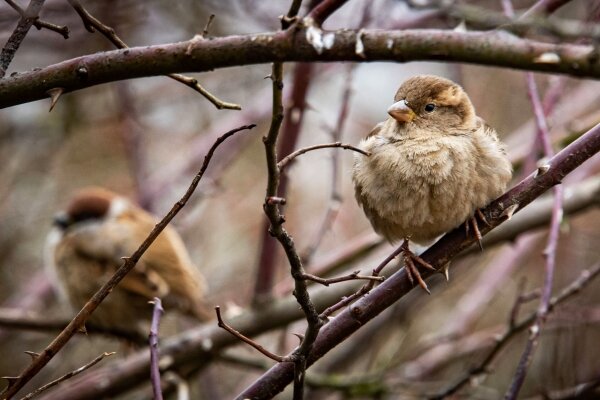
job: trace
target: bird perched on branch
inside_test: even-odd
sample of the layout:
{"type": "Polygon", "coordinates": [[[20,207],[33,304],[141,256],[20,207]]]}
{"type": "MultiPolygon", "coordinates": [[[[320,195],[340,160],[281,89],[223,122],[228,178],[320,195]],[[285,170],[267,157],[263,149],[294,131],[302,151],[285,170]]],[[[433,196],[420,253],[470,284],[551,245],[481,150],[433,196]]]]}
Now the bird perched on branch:
{"type": "MultiPolygon", "coordinates": [[[[129,257],[140,246],[157,222],[154,217],[125,198],[103,188],[94,187],[84,189],[75,194],[64,211],[55,217],[54,228],[48,237],[46,258],[59,290],[76,310],[80,310],[92,296],[114,273],[123,263],[122,257],[129,257]]],[[[166,310],[174,309],[203,321],[212,316],[204,299],[205,287],[204,278],[192,263],[180,236],[168,225],[141,258],[133,270],[129,272],[93,313],[89,319],[91,323],[102,328],[130,331],[144,329],[151,318],[152,306],[147,303],[155,297],[160,298],[166,310]]]]}
{"type": "Polygon", "coordinates": [[[469,97],[460,86],[449,80],[437,76],[424,75],[411,78],[403,83],[396,93],[393,104],[388,109],[389,118],[376,126],[358,145],[371,156],[356,155],[353,172],[356,199],[363,209],[375,231],[391,242],[403,240],[403,252],[406,269],[411,282],[417,281],[422,288],[429,292],[415,264],[431,269],[435,269],[408,249],[408,239],[423,245],[430,244],[434,239],[464,222],[467,234],[470,228],[480,244],[481,236],[478,227],[478,219],[487,223],[480,209],[504,192],[512,174],[512,168],[496,132],[477,116],[469,97]]]}

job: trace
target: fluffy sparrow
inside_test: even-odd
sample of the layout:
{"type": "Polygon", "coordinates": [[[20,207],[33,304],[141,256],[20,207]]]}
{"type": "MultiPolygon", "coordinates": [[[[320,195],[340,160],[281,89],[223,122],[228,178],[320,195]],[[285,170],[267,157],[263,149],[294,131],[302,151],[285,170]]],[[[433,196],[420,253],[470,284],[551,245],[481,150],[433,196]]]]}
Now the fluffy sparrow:
{"type": "Polygon", "coordinates": [[[358,146],[371,154],[367,157],[360,155],[355,156],[353,175],[356,199],[363,209],[375,231],[391,242],[403,239],[405,266],[411,282],[415,280],[428,292],[427,286],[415,266],[415,262],[427,268],[434,268],[408,249],[408,239],[423,245],[428,245],[439,236],[465,222],[467,231],[470,223],[478,240],[482,238],[477,227],[477,215],[486,222],[480,209],[504,192],[511,178],[512,168],[496,132],[477,116],[469,97],[460,86],[449,80],[435,76],[424,75],[414,77],[404,82],[397,91],[392,105],[388,109],[389,118],[376,126],[358,146]]]}
{"type": "MultiPolygon", "coordinates": [[[[140,245],[157,222],[155,218],[123,197],[102,188],[86,188],[74,195],[65,211],[55,217],[55,226],[47,239],[47,263],[56,281],[59,290],[75,309],[79,310],[123,262],[121,257],[130,256],[140,245]]],[[[180,237],[171,227],[167,227],[144,254],[136,266],[117,286],[92,314],[89,321],[99,327],[129,331],[144,329],[151,318],[152,307],[147,303],[155,297],[159,297],[167,311],[171,308],[192,316],[202,321],[209,319],[211,315],[204,300],[205,286],[203,277],[193,264],[180,237]]]]}

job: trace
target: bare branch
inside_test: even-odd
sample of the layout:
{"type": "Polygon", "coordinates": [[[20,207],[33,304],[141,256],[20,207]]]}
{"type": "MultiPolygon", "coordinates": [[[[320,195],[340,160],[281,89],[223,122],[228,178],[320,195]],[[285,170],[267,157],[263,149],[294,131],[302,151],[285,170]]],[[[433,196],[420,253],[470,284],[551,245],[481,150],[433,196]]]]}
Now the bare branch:
{"type": "MultiPolygon", "coordinates": [[[[485,358],[461,378],[437,395],[430,397],[430,400],[440,400],[452,395],[457,392],[469,382],[473,376],[486,372],[487,367],[503,347],[518,333],[532,326],[538,317],[537,312],[533,312],[525,319],[519,323],[509,327],[496,341],[495,345],[487,354],[485,358]]],[[[585,288],[595,278],[600,274],[600,264],[597,264],[589,269],[584,270],[577,279],[567,286],[556,296],[550,300],[548,311],[550,312],[559,304],[570,298],[585,288]]]]}
{"type": "MultiPolygon", "coordinates": [[[[562,185],[553,186],[554,198],[547,245],[544,251],[545,262],[545,277],[536,319],[530,328],[530,333],[524,350],[519,361],[516,371],[510,386],[505,395],[505,400],[513,400],[517,398],[538,344],[542,326],[545,321],[551,299],[556,260],[556,250],[558,243],[560,226],[563,214],[563,192],[562,185]]],[[[527,92],[533,108],[537,129],[537,138],[547,160],[555,154],[551,144],[549,130],[542,104],[533,73],[529,72],[526,74],[527,92]]],[[[511,13],[513,7],[508,7],[504,12],[510,17],[515,17],[511,13]]],[[[505,4],[511,4],[510,0],[505,4]]]]}
{"type": "Polygon", "coordinates": [[[153,392],[153,400],[162,400],[163,398],[161,386],[161,381],[159,363],[158,335],[159,331],[159,326],[161,317],[164,312],[160,298],[155,297],[152,302],[154,305],[149,336],[150,362],[150,373],[153,392]]]}
{"type": "Polygon", "coordinates": [[[309,280],[316,282],[325,286],[329,286],[330,284],[342,282],[350,280],[366,280],[378,282],[382,282],[386,279],[382,276],[371,276],[359,275],[360,271],[356,271],[344,276],[333,278],[321,278],[317,276],[310,274],[305,273],[303,276],[304,279],[309,280]]]}
{"type": "Polygon", "coordinates": [[[101,361],[106,357],[116,354],[115,352],[104,352],[87,364],[77,369],[66,374],[59,378],[44,385],[32,392],[23,397],[21,400],[28,400],[33,398],[45,391],[67,380],[72,377],[77,375],[86,370],[92,367],[101,361]]]}
{"type": "Polygon", "coordinates": [[[361,149],[354,146],[348,144],[344,144],[340,142],[333,143],[322,144],[310,146],[297,150],[280,160],[277,165],[281,172],[289,163],[290,163],[297,157],[308,152],[320,149],[327,148],[340,148],[354,151],[362,154],[366,156],[370,155],[369,153],[361,149]]]}
{"type": "Polygon", "coordinates": [[[565,74],[582,77],[600,78],[600,63],[593,62],[594,46],[567,44],[554,44],[522,39],[501,31],[479,32],[461,32],[442,30],[410,30],[398,31],[362,30],[360,35],[364,50],[361,55],[356,54],[357,31],[345,30],[331,32],[335,40],[330,48],[318,54],[306,37],[306,29],[299,30],[224,37],[210,40],[192,40],[176,43],[132,48],[94,54],[65,61],[39,70],[23,73],[0,82],[0,107],[6,107],[47,97],[46,91],[60,86],[65,89],[65,93],[100,84],[119,80],[189,71],[199,72],[236,65],[247,65],[277,61],[393,61],[402,62],[432,60],[443,60],[447,62],[461,62],[565,74]],[[544,54],[555,54],[560,56],[552,63],[541,63],[536,60],[544,54]]]}
{"type": "Polygon", "coordinates": [[[224,322],[221,316],[220,307],[216,305],[215,310],[217,316],[218,326],[222,328],[240,340],[248,344],[260,352],[267,357],[275,361],[280,362],[287,362],[294,361],[287,357],[283,357],[273,353],[269,351],[262,346],[251,339],[245,336],[224,322]]]}
{"type": "MultiPolygon", "coordinates": [[[[546,174],[528,177],[482,210],[491,226],[484,226],[481,233],[485,234],[505,220],[504,212],[507,208],[518,205],[517,212],[551,187],[559,183],[563,177],[600,150],[600,123],[584,135],[569,145],[549,161],[550,166],[546,174]]],[[[310,365],[340,343],[340,339],[348,337],[362,326],[411,290],[411,284],[403,268],[370,292],[369,296],[361,299],[351,307],[343,311],[326,325],[315,342],[307,365],[310,365]]],[[[474,238],[466,238],[462,229],[458,228],[445,235],[420,256],[427,262],[437,268],[441,268],[460,252],[474,244],[474,238]]],[[[259,399],[272,397],[286,386],[293,377],[293,371],[286,365],[279,363],[258,379],[239,395],[259,399]]],[[[426,278],[434,272],[422,269],[421,274],[426,278]]]]}
{"type": "MultiPolygon", "coordinates": [[[[92,33],[97,30],[119,49],[123,49],[128,48],[127,44],[116,34],[113,28],[105,25],[86,10],[78,0],[68,0],[69,4],[74,8],[81,18],[87,30],[92,33]]],[[[167,74],[167,76],[197,91],[219,109],[226,109],[241,110],[241,106],[237,104],[223,101],[219,99],[208,91],[198,83],[197,79],[179,74],[167,74]]],[[[208,32],[207,31],[214,15],[212,15],[205,28],[204,32],[208,32]]]]}
{"type": "Polygon", "coordinates": [[[92,297],[77,314],[69,324],[43,351],[16,379],[12,381],[6,389],[1,393],[2,399],[10,398],[15,394],[49,362],[79,330],[83,328],[86,320],[102,301],[113,289],[135,266],[142,256],[158,236],[185,205],[194,192],[206,170],[215,151],[220,144],[235,133],[244,130],[252,129],[255,125],[247,125],[232,130],[219,137],[205,156],[201,169],[195,177],[182,198],[177,202],[173,206],[166,216],[156,225],[136,251],[129,257],[124,257],[124,262],[113,275],[92,297]]]}
{"type": "MultiPolygon", "coordinates": [[[[18,23],[17,26],[7,41],[0,54],[0,78],[4,77],[7,69],[29,30],[38,18],[39,13],[43,5],[45,0],[31,0],[26,10],[25,11],[21,10],[21,18],[18,23]]],[[[16,4],[8,4],[15,8],[16,4]]]]}
{"type": "Polygon", "coordinates": [[[323,0],[315,7],[311,10],[307,16],[313,20],[318,26],[322,25],[325,20],[347,2],[349,0],[323,0]]]}

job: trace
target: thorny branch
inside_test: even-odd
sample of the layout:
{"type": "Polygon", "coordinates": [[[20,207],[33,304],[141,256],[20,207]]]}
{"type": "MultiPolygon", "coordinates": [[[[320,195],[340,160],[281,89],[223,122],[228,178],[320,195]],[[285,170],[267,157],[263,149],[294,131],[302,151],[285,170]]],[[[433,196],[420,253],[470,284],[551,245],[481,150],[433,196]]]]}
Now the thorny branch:
{"type": "MultiPolygon", "coordinates": [[[[520,322],[513,325],[509,325],[506,331],[497,339],[494,346],[481,361],[476,366],[471,368],[468,373],[444,390],[436,395],[430,397],[430,400],[440,400],[445,398],[454,394],[464,387],[475,376],[487,372],[488,367],[495,357],[515,335],[527,329],[534,324],[538,316],[538,312],[532,312],[529,316],[520,322]]],[[[548,305],[548,312],[550,312],[559,304],[570,298],[582,290],[596,278],[600,273],[600,264],[597,264],[589,269],[584,270],[577,279],[567,286],[557,295],[551,299],[548,305]]]]}
{"type": "Polygon", "coordinates": [[[321,144],[310,146],[297,150],[285,157],[277,163],[278,168],[281,171],[297,157],[308,152],[320,149],[327,148],[340,148],[354,151],[362,154],[366,156],[370,155],[369,153],[361,149],[354,146],[348,144],[344,144],[340,142],[336,142],[334,143],[321,144]]]}
{"type": "MultiPolygon", "coordinates": [[[[308,265],[316,252],[326,233],[328,232],[336,218],[342,201],[340,177],[340,161],[339,152],[333,152],[331,158],[331,186],[328,206],[323,217],[316,235],[305,251],[303,258],[308,265]]],[[[352,96],[351,86],[353,81],[353,73],[356,65],[351,65],[347,67],[345,75],[345,84],[343,89],[340,109],[335,127],[330,129],[330,133],[335,143],[341,141],[343,129],[348,115],[350,100],[352,96]]],[[[362,27],[368,18],[368,10],[369,4],[365,2],[365,8],[363,11],[363,20],[359,26],[362,27]]]]}
{"type": "MultiPolygon", "coordinates": [[[[127,44],[115,33],[114,29],[104,24],[88,12],[81,4],[78,0],[68,0],[69,3],[75,10],[81,18],[86,29],[91,33],[98,31],[119,49],[124,49],[128,48],[127,44]]],[[[237,104],[223,101],[219,99],[200,85],[196,78],[189,77],[184,75],[172,73],[174,74],[167,74],[167,76],[197,91],[214,105],[218,109],[224,109],[241,110],[241,106],[237,104]]],[[[202,35],[205,35],[214,15],[211,15],[202,35]]],[[[199,36],[191,40],[202,40],[204,36],[199,36]]]]}
{"type": "Polygon", "coordinates": [[[155,297],[151,303],[153,303],[153,310],[150,331],[148,340],[150,352],[150,375],[152,386],[154,400],[162,400],[163,396],[161,386],[161,382],[159,362],[159,351],[158,347],[159,341],[158,337],[160,321],[161,317],[164,312],[160,298],[155,297]]]}
{"type": "MultiPolygon", "coordinates": [[[[538,345],[542,327],[545,321],[551,299],[556,260],[556,251],[558,244],[560,226],[563,214],[563,186],[559,184],[553,187],[553,205],[546,249],[543,254],[545,259],[545,277],[536,319],[530,327],[530,333],[510,386],[505,395],[505,400],[513,400],[517,398],[538,345]]],[[[551,144],[549,129],[533,73],[526,73],[527,92],[532,106],[537,128],[537,138],[547,160],[555,154],[551,144]]],[[[515,17],[512,9],[511,0],[506,0],[505,5],[505,14],[510,17],[515,17]]],[[[541,166],[536,173],[542,173],[546,166],[541,166]]]]}
{"type": "Polygon", "coordinates": [[[44,385],[32,392],[23,397],[21,400],[28,400],[33,398],[37,396],[43,392],[79,374],[92,367],[101,361],[106,357],[116,354],[115,352],[104,352],[87,364],[79,368],[64,375],[59,378],[44,385]]]}
{"type": "Polygon", "coordinates": [[[9,381],[10,383],[0,395],[2,399],[8,399],[13,396],[46,365],[75,334],[84,327],[85,321],[111,291],[135,266],[142,256],[158,236],[185,205],[194,192],[206,170],[215,151],[221,143],[239,131],[252,129],[255,125],[246,125],[227,132],[217,139],[206,155],[200,170],[191,183],[183,197],[177,202],[173,206],[164,218],[156,225],[136,251],[129,257],[125,257],[123,263],[114,274],[90,299],[71,321],[67,327],[45,348],[19,376],[9,381]]]}
{"type": "Polygon", "coordinates": [[[280,362],[287,362],[294,361],[289,357],[283,357],[269,351],[259,344],[254,341],[233,328],[229,325],[223,321],[220,310],[220,306],[216,306],[215,310],[217,318],[218,326],[222,328],[240,340],[248,344],[267,357],[275,361],[280,362]]]}
{"type": "MultiPolygon", "coordinates": [[[[34,20],[33,24],[38,30],[47,29],[59,33],[64,39],[68,39],[70,32],[68,26],[62,26],[50,23],[42,20],[38,17],[34,20]]],[[[5,0],[5,2],[17,12],[23,18],[27,18],[26,11],[21,8],[17,3],[12,0],[5,0]]]]}
{"type": "Polygon", "coordinates": [[[37,70],[24,73],[0,81],[0,108],[46,98],[49,90],[62,87],[66,93],[107,82],[186,71],[200,72],[224,67],[288,61],[392,61],[401,62],[433,60],[479,64],[596,78],[600,78],[600,63],[596,63],[593,46],[569,44],[555,44],[519,38],[503,31],[478,32],[462,32],[443,30],[417,30],[387,31],[363,29],[359,31],[345,30],[332,31],[332,45],[326,49],[319,47],[317,42],[307,39],[307,28],[299,27],[288,31],[231,36],[206,40],[192,40],[176,43],[131,48],[82,56],[37,70]],[[364,50],[357,54],[356,49],[358,37],[364,50]],[[553,62],[541,62],[539,57],[551,57],[553,62]]]}
{"type": "MultiPolygon", "coordinates": [[[[523,208],[547,190],[558,183],[569,173],[600,150],[600,123],[564,149],[549,161],[550,166],[547,172],[541,175],[531,175],[486,207],[483,211],[490,225],[483,227],[482,234],[487,234],[490,230],[504,222],[509,216],[523,208]]],[[[345,310],[324,326],[315,343],[308,359],[307,367],[340,343],[340,339],[348,337],[362,326],[411,290],[413,289],[403,268],[371,291],[369,296],[361,299],[345,310]]],[[[455,229],[445,235],[421,256],[427,262],[439,269],[448,263],[453,257],[474,244],[473,238],[466,238],[462,229],[455,229]]],[[[286,365],[278,363],[239,395],[240,398],[249,397],[260,399],[272,397],[286,386],[293,377],[293,371],[286,365]]],[[[424,270],[420,273],[425,277],[432,275],[431,271],[424,270]]]]}
{"type": "Polygon", "coordinates": [[[39,13],[43,5],[45,0],[31,0],[26,10],[20,13],[21,17],[17,25],[0,53],[0,78],[4,77],[7,69],[29,30],[38,18],[39,13]]]}
{"type": "MultiPolygon", "coordinates": [[[[283,227],[284,219],[280,212],[278,204],[266,200],[263,207],[270,223],[269,233],[279,241],[285,252],[290,266],[291,274],[294,279],[295,285],[294,295],[303,311],[307,321],[307,327],[300,346],[295,350],[291,358],[294,364],[294,400],[303,399],[303,392],[306,358],[322,324],[321,320],[308,293],[306,281],[303,277],[304,271],[301,260],[297,252],[292,238],[283,227]]],[[[282,93],[283,86],[282,77],[282,64],[277,62],[273,64],[271,79],[273,80],[273,113],[271,125],[267,136],[263,138],[267,160],[268,180],[265,199],[277,197],[280,178],[280,172],[277,162],[276,145],[283,116],[282,93]]]]}
{"type": "MultiPolygon", "coordinates": [[[[313,73],[315,66],[309,63],[300,63],[295,66],[293,73],[291,93],[288,100],[288,104],[284,112],[281,140],[278,140],[277,154],[288,154],[293,151],[299,138],[303,122],[305,110],[307,107],[306,96],[311,83],[314,78],[313,73]]],[[[253,304],[258,305],[272,298],[272,289],[275,276],[275,268],[277,264],[277,253],[275,249],[276,242],[268,232],[268,221],[265,221],[260,248],[259,260],[253,297],[253,304]]],[[[287,174],[280,174],[276,197],[286,198],[287,186],[288,181],[287,174]]]]}

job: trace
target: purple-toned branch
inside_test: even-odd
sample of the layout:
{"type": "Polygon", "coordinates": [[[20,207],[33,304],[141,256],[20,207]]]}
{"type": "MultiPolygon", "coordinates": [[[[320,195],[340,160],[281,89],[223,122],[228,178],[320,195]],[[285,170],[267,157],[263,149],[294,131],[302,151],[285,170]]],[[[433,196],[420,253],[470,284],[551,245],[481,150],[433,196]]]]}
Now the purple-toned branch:
{"type": "Polygon", "coordinates": [[[136,251],[129,257],[125,257],[123,263],[112,276],[90,299],[71,321],[67,327],[40,353],[22,373],[11,382],[0,395],[1,400],[8,399],[12,397],[48,363],[84,325],[86,320],[113,289],[135,266],[142,256],[158,236],[185,205],[194,192],[204,174],[217,147],[225,140],[239,131],[252,129],[255,125],[247,125],[232,130],[219,137],[206,155],[200,170],[193,180],[183,197],[176,203],[162,220],[156,225],[136,251]]]}
{"type": "MultiPolygon", "coordinates": [[[[569,145],[549,161],[549,169],[545,174],[529,176],[483,210],[490,225],[482,228],[483,235],[506,220],[509,213],[517,212],[553,186],[559,183],[569,173],[600,150],[600,123],[569,145]]],[[[370,295],[361,299],[349,308],[345,309],[323,328],[314,344],[313,349],[307,361],[309,366],[377,315],[413,289],[404,270],[400,270],[370,292],[370,295]]],[[[436,268],[441,268],[459,253],[474,244],[474,239],[465,237],[463,229],[458,228],[444,235],[440,240],[420,256],[436,268]]],[[[290,381],[293,375],[292,369],[282,363],[272,368],[240,394],[239,398],[251,397],[256,399],[269,398],[280,392],[290,381]]],[[[425,278],[431,275],[432,271],[424,270],[420,272],[425,278]]]]}
{"type": "MultiPolygon", "coordinates": [[[[38,30],[47,29],[59,33],[64,39],[68,39],[70,32],[68,26],[62,26],[54,24],[44,21],[38,17],[34,20],[33,24],[38,30]]],[[[17,12],[23,18],[28,18],[26,11],[21,8],[17,3],[12,0],[5,0],[5,2],[17,12]]]]}
{"type": "MultiPolygon", "coordinates": [[[[544,250],[545,264],[545,276],[537,316],[534,323],[529,327],[530,333],[523,352],[518,363],[514,377],[505,395],[505,400],[513,400],[517,398],[538,345],[542,327],[547,315],[553,287],[556,259],[556,250],[558,243],[560,224],[562,220],[563,210],[562,200],[563,198],[562,185],[558,184],[553,189],[554,195],[552,215],[546,249],[544,250]]],[[[542,103],[533,73],[529,72],[526,75],[527,91],[533,110],[536,123],[537,141],[543,150],[546,160],[555,155],[551,143],[549,130],[542,103]]],[[[513,17],[512,5],[504,10],[509,17],[513,17]]],[[[545,166],[541,166],[536,173],[543,173],[545,166]]],[[[512,3],[508,0],[507,5],[512,3]]]]}
{"type": "Polygon", "coordinates": [[[281,171],[297,157],[308,152],[320,149],[329,148],[340,148],[357,152],[362,154],[365,156],[369,156],[369,153],[361,149],[354,146],[348,144],[344,144],[340,142],[336,142],[334,143],[329,143],[310,146],[303,148],[297,150],[280,160],[277,165],[281,171]]]}
{"type": "Polygon", "coordinates": [[[79,374],[92,367],[101,361],[106,357],[116,354],[115,352],[104,352],[90,362],[77,369],[66,374],[57,379],[50,382],[40,387],[32,392],[20,399],[23,400],[28,400],[33,398],[39,395],[43,392],[50,389],[55,386],[79,374]]]}
{"type": "MultiPolygon", "coordinates": [[[[516,334],[525,330],[534,323],[538,316],[538,312],[534,312],[520,322],[508,327],[502,335],[496,339],[493,347],[480,362],[454,383],[441,392],[434,396],[429,397],[430,400],[441,400],[453,395],[468,383],[475,376],[485,372],[488,366],[499,352],[503,349],[516,334]]],[[[567,286],[549,302],[549,311],[551,311],[559,304],[565,301],[578,293],[593,281],[600,273],[600,264],[596,264],[590,268],[583,271],[577,279],[567,286]]]]}
{"type": "Polygon", "coordinates": [[[191,40],[175,43],[124,49],[83,56],[33,71],[26,72],[0,81],[0,108],[46,98],[49,90],[62,87],[66,93],[104,83],[147,76],[153,76],[185,71],[201,72],[225,67],[284,61],[391,61],[402,62],[432,60],[469,63],[573,75],[581,77],[600,77],[600,63],[595,62],[593,45],[558,44],[522,39],[502,31],[476,32],[460,32],[444,30],[406,30],[402,31],[362,30],[340,30],[331,32],[331,46],[319,53],[311,36],[307,37],[307,28],[299,27],[288,31],[231,36],[206,40],[191,40]],[[557,55],[552,63],[540,63],[538,57],[544,55],[557,55]],[[357,54],[356,48],[359,37],[364,49],[357,54]]]}
{"type": "Polygon", "coordinates": [[[159,351],[158,347],[159,341],[158,335],[161,316],[164,312],[160,298],[155,297],[151,303],[154,303],[151,324],[148,341],[149,342],[150,358],[150,375],[153,392],[154,400],[162,400],[163,398],[161,386],[161,380],[159,364],[159,351]]]}
{"type": "MultiPolygon", "coordinates": [[[[285,108],[281,138],[278,142],[277,149],[277,155],[287,155],[293,152],[300,135],[305,111],[307,104],[306,98],[314,73],[314,65],[307,63],[299,63],[294,69],[290,99],[290,105],[285,108]]],[[[276,242],[268,232],[268,223],[265,221],[261,242],[253,299],[253,304],[260,304],[272,297],[272,293],[277,262],[276,242]]],[[[286,198],[288,181],[287,174],[280,174],[276,197],[286,198]]]]}
{"type": "Polygon", "coordinates": [[[310,11],[307,17],[311,18],[318,26],[322,25],[325,20],[347,2],[349,0],[323,0],[315,7],[310,11]]]}
{"type": "Polygon", "coordinates": [[[31,0],[26,10],[22,14],[17,26],[7,41],[0,54],[0,78],[4,77],[7,69],[25,37],[37,19],[45,0],[31,0]]]}
{"type": "MultiPolygon", "coordinates": [[[[312,242],[307,248],[303,258],[308,264],[316,252],[325,235],[331,228],[338,214],[342,200],[339,175],[340,175],[340,161],[339,152],[333,152],[331,159],[331,187],[329,200],[327,209],[323,217],[316,234],[312,242]]],[[[347,67],[344,80],[345,84],[342,93],[342,97],[340,109],[335,127],[330,130],[332,138],[335,142],[340,142],[348,114],[350,101],[352,93],[353,72],[356,65],[352,64],[347,67]]],[[[359,26],[363,27],[365,23],[369,20],[369,14],[367,10],[369,4],[365,3],[362,20],[359,26]]]]}
{"type": "MultiPolygon", "coordinates": [[[[86,29],[91,33],[98,31],[119,49],[128,48],[128,45],[115,33],[114,29],[104,24],[88,12],[81,4],[78,0],[68,0],[69,3],[79,15],[86,29]]],[[[179,74],[168,74],[168,77],[181,83],[189,87],[198,92],[213,104],[218,109],[225,109],[240,110],[241,106],[234,103],[225,102],[219,99],[200,85],[197,79],[179,74]]],[[[204,30],[205,34],[213,18],[210,18],[204,30]]],[[[202,36],[200,39],[204,39],[202,36]]]]}

